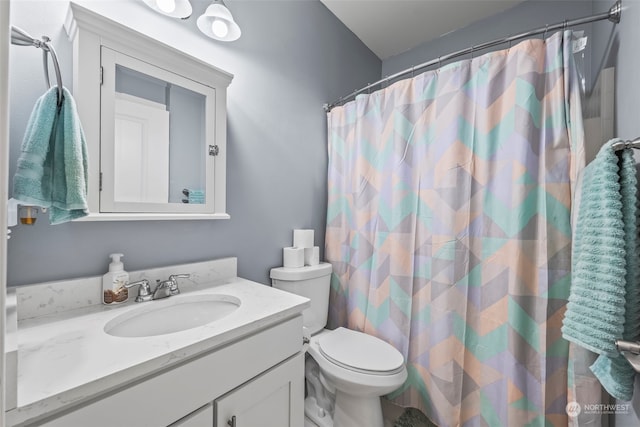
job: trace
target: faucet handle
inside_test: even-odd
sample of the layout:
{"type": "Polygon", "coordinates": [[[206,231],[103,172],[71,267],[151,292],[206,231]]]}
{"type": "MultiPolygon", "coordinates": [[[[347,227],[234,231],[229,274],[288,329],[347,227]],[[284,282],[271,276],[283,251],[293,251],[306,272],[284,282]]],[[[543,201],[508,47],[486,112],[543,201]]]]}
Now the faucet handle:
{"type": "Polygon", "coordinates": [[[192,276],[189,274],[174,274],[170,275],[168,280],[169,284],[169,291],[171,295],[176,295],[180,293],[180,292],[177,279],[180,278],[189,278],[192,276]]]}
{"type": "Polygon", "coordinates": [[[128,283],[124,285],[127,289],[135,286],[139,286],[137,298],[136,296],[135,300],[137,302],[141,302],[150,301],[152,298],[150,286],[148,279],[142,279],[137,281],[128,283]]]}

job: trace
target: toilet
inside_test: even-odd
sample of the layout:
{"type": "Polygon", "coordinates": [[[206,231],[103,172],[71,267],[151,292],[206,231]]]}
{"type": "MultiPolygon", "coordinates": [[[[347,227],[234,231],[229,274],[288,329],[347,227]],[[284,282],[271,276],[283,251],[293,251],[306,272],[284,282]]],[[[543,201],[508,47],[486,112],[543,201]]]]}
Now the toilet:
{"type": "Polygon", "coordinates": [[[330,283],[332,267],[328,262],[319,265],[296,268],[279,267],[271,269],[272,287],[309,298],[312,305],[303,312],[304,333],[310,335],[305,368],[306,391],[305,408],[305,427],[383,427],[383,421],[380,397],[399,388],[408,377],[402,354],[391,345],[376,337],[341,327],[334,330],[324,329],[327,323],[330,283]]]}

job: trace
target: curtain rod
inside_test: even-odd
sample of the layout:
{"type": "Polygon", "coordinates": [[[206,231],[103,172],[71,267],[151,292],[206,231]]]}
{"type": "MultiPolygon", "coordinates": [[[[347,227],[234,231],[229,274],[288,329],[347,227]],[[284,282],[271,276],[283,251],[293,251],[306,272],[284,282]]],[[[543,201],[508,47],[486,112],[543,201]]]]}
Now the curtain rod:
{"type": "Polygon", "coordinates": [[[494,40],[460,50],[437,58],[409,68],[396,73],[379,80],[338,99],[332,103],[323,105],[325,112],[329,112],[333,108],[362,93],[374,87],[402,76],[456,57],[474,53],[474,51],[481,50],[505,43],[541,34],[558,29],[565,29],[568,27],[580,25],[606,19],[616,24],[620,22],[622,9],[621,1],[619,0],[606,12],[577,19],[568,21],[568,20],[527,31],[516,35],[494,40]]]}

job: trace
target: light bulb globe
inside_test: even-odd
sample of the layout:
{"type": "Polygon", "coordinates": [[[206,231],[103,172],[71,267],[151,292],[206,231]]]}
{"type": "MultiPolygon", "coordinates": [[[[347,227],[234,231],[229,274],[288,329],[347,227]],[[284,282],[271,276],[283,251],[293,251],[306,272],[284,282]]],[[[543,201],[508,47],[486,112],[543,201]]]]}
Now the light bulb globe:
{"type": "Polygon", "coordinates": [[[163,12],[169,14],[174,12],[176,8],[176,5],[175,0],[156,0],[157,7],[163,12]]]}
{"type": "Polygon", "coordinates": [[[223,38],[227,36],[229,32],[229,27],[227,23],[223,20],[219,19],[214,19],[212,22],[211,27],[212,33],[221,38],[223,38]]]}
{"type": "Polygon", "coordinates": [[[221,41],[232,41],[236,40],[241,36],[241,32],[240,28],[233,18],[230,11],[224,4],[222,0],[214,0],[212,4],[208,6],[204,13],[197,18],[197,27],[202,33],[211,38],[221,41]]]}

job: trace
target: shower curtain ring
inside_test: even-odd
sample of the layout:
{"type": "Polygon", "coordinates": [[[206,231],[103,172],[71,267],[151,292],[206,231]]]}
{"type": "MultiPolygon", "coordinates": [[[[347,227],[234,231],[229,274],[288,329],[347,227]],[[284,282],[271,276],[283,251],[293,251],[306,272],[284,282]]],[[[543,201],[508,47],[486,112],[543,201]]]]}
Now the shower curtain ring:
{"type": "Polygon", "coordinates": [[[547,25],[546,23],[545,28],[543,35],[543,40],[547,40],[546,39],[548,28],[548,23],[547,25]]]}
{"type": "Polygon", "coordinates": [[[568,26],[568,21],[565,19],[563,22],[563,30],[566,30],[568,26]]]}
{"type": "Polygon", "coordinates": [[[471,49],[471,59],[475,58],[474,57],[474,54],[475,46],[472,46],[471,49]]]}

